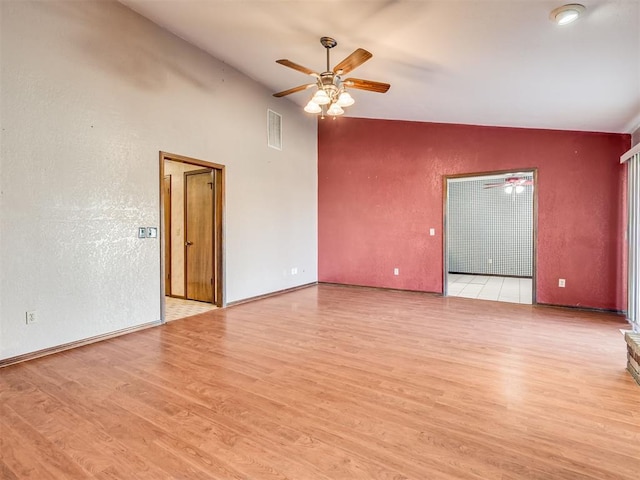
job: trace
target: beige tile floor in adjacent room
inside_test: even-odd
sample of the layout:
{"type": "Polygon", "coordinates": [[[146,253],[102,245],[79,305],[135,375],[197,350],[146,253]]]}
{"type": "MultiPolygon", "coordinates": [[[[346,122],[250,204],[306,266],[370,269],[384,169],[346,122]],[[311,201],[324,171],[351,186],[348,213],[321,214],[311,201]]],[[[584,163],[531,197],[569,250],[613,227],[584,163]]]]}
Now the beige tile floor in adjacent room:
{"type": "Polygon", "coordinates": [[[532,278],[526,278],[504,277],[493,276],[471,275],[457,274],[449,273],[448,278],[447,295],[451,296],[471,298],[523,304],[532,304],[532,278]]]}
{"type": "Polygon", "coordinates": [[[218,307],[210,303],[188,300],[165,296],[165,321],[170,321],[187,317],[207,312],[218,307]]]}

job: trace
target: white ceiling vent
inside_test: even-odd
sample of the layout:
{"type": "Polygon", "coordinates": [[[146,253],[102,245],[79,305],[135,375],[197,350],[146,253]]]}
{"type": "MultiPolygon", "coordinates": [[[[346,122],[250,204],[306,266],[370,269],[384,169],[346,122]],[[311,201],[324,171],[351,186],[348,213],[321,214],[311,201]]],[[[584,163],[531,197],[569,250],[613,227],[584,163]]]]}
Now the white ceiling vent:
{"type": "Polygon", "coordinates": [[[267,124],[268,142],[268,146],[275,149],[282,150],[282,116],[279,114],[269,109],[268,110],[267,124]]]}

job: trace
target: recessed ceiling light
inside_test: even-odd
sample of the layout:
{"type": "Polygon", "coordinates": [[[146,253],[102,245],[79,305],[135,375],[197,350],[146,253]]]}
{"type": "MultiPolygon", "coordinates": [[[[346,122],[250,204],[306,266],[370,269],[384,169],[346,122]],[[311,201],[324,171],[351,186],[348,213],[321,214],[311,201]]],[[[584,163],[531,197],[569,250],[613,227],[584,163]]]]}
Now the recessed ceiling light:
{"type": "Polygon", "coordinates": [[[580,4],[566,4],[551,11],[549,16],[550,20],[559,25],[566,25],[573,22],[579,18],[582,13],[586,10],[585,6],[580,4]]]}

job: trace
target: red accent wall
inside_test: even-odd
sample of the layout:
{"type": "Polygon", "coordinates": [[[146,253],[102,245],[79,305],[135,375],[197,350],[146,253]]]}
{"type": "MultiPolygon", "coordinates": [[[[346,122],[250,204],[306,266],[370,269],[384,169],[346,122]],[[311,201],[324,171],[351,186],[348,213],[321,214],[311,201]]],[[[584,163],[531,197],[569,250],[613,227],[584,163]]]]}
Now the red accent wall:
{"type": "Polygon", "coordinates": [[[319,209],[319,281],[434,292],[443,292],[443,203],[444,175],[538,168],[537,275],[537,303],[622,310],[626,307],[626,276],[623,269],[624,231],[623,189],[624,169],[619,163],[619,156],[631,147],[630,135],[427,123],[347,118],[319,120],[318,169],[319,209]],[[557,288],[558,278],[566,278],[566,288],[557,288]],[[429,228],[436,228],[436,236],[429,236],[429,228]],[[401,275],[393,276],[393,268],[399,268],[401,275]]]}

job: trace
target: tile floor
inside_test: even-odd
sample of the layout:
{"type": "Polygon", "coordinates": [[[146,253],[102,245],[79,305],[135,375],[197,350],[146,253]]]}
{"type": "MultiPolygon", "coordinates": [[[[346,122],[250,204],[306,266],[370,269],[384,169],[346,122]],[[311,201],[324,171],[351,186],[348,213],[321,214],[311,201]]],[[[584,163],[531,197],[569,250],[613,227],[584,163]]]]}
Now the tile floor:
{"type": "Polygon", "coordinates": [[[165,318],[167,322],[170,321],[195,315],[203,313],[217,308],[215,305],[208,303],[197,301],[188,300],[165,296],[165,318]]]}
{"type": "Polygon", "coordinates": [[[448,296],[453,296],[498,301],[513,303],[532,304],[532,278],[526,278],[505,277],[472,275],[456,274],[448,273],[448,296]]]}

